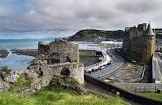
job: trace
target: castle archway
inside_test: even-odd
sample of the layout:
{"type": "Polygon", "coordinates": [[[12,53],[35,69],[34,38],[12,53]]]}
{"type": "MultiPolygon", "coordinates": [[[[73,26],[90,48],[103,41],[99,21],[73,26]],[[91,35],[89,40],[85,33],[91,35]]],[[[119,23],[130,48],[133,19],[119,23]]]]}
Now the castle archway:
{"type": "Polygon", "coordinates": [[[42,77],[43,76],[43,72],[41,68],[40,67],[38,71],[39,77],[42,77]]]}
{"type": "Polygon", "coordinates": [[[68,68],[64,68],[62,69],[60,74],[65,76],[69,76],[70,74],[70,70],[68,68]]]}

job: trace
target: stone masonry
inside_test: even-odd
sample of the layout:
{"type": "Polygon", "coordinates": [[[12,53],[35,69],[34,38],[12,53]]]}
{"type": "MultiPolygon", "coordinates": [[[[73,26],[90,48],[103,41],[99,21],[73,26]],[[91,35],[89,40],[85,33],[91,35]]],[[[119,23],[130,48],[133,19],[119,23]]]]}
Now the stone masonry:
{"type": "Polygon", "coordinates": [[[142,23],[144,24],[140,24],[136,27],[137,26],[131,27],[127,27],[125,31],[126,38],[124,39],[123,48],[123,52],[127,59],[133,61],[135,61],[139,63],[143,64],[147,63],[151,61],[152,56],[156,49],[156,35],[154,34],[150,24],[148,24],[148,27],[146,23],[142,23]]]}
{"type": "Polygon", "coordinates": [[[27,73],[34,78],[35,78],[31,86],[32,90],[38,90],[45,86],[49,85],[49,84],[53,77],[63,75],[61,76],[66,76],[72,78],[80,84],[83,85],[84,83],[84,65],[80,63],[79,62],[79,50],[78,45],[76,45],[64,40],[57,40],[48,44],[44,44],[40,43],[38,45],[38,55],[31,65],[28,68],[29,72],[27,73]],[[35,74],[37,75],[34,75],[35,74]]]}

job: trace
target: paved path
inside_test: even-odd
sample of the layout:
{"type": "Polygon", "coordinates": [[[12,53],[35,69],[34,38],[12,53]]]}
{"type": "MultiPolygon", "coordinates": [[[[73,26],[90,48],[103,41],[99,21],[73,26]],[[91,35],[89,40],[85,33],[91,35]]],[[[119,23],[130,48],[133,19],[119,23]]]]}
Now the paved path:
{"type": "Polygon", "coordinates": [[[160,52],[159,54],[158,52],[154,54],[152,60],[152,77],[155,81],[155,83],[162,83],[162,68],[160,66],[161,63],[159,62],[161,61],[160,52]]]}

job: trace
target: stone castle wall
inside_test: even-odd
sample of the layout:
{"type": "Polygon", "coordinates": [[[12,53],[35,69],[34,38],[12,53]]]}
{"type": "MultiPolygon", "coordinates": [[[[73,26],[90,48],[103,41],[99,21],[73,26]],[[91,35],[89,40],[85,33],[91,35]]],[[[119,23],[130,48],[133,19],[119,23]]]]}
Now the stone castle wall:
{"type": "Polygon", "coordinates": [[[79,49],[78,45],[76,45],[66,41],[62,41],[64,42],[53,42],[49,44],[49,49],[50,47],[49,52],[49,54],[55,58],[60,59],[61,64],[62,63],[67,62],[71,62],[69,63],[74,62],[79,62],[79,49]],[[58,54],[60,55],[57,55],[58,54]]]}
{"type": "Polygon", "coordinates": [[[34,78],[34,80],[31,86],[31,90],[38,90],[45,86],[48,86],[54,77],[59,76],[63,76],[71,78],[78,82],[81,85],[85,84],[84,83],[84,65],[80,63],[79,62],[79,49],[78,45],[70,43],[70,42],[63,40],[59,40],[46,44],[38,43],[38,55],[33,62],[28,68],[28,74],[34,78]]]}
{"type": "Polygon", "coordinates": [[[46,81],[50,82],[50,80],[51,80],[53,76],[57,76],[62,75],[68,76],[77,80],[80,84],[84,84],[84,68],[83,64],[77,63],[61,63],[63,64],[49,65],[31,66],[27,69],[36,71],[41,78],[46,78],[46,81]],[[64,69],[65,70],[65,74],[61,74],[63,71],[64,73],[64,69]],[[66,74],[66,72],[67,72],[69,73],[66,74]]]}
{"type": "Polygon", "coordinates": [[[47,59],[48,64],[63,63],[69,62],[70,63],[79,62],[79,49],[78,45],[76,45],[66,41],[62,41],[63,40],[59,41],[55,41],[48,44],[45,44],[39,43],[38,48],[38,53],[41,54],[45,55],[44,58],[46,61],[47,59]]]}

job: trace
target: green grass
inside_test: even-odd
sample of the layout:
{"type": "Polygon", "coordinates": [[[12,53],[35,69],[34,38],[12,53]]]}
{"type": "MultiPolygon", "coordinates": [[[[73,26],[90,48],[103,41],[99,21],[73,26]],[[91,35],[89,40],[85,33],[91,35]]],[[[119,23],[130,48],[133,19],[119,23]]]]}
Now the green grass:
{"type": "Polygon", "coordinates": [[[138,94],[149,98],[151,98],[157,100],[162,101],[162,93],[159,93],[149,92],[147,93],[140,93],[138,94]]]}
{"type": "Polygon", "coordinates": [[[93,94],[80,95],[77,93],[73,91],[63,89],[59,88],[55,88],[57,89],[49,90],[45,89],[37,92],[35,94],[28,96],[23,96],[17,93],[5,92],[1,92],[0,95],[0,105],[128,105],[130,104],[126,102],[117,96],[110,96],[106,97],[93,94]]]}
{"type": "Polygon", "coordinates": [[[11,83],[10,89],[11,91],[15,91],[20,89],[30,87],[31,84],[33,79],[32,78],[27,75],[29,74],[24,73],[22,74],[21,74],[17,80],[17,81],[12,84],[11,83]]]}

